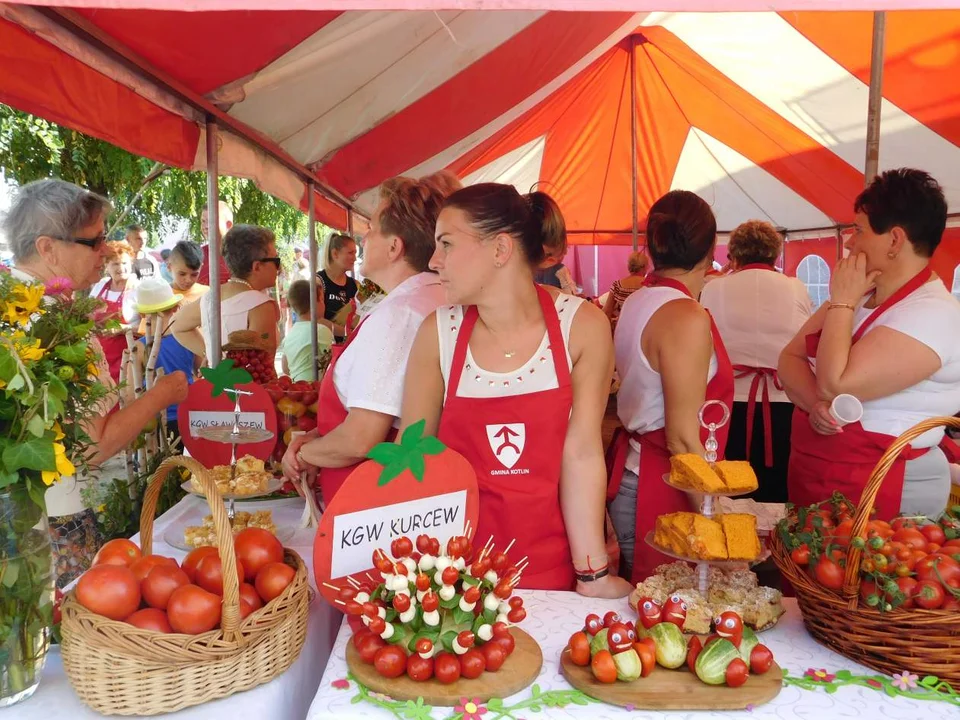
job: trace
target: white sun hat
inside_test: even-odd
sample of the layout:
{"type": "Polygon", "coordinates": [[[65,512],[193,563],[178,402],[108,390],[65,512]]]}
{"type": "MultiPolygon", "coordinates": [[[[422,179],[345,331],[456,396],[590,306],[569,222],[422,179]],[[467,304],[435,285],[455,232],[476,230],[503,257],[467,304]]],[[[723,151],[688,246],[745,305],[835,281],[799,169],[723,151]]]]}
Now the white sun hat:
{"type": "Polygon", "coordinates": [[[180,294],[174,294],[171,286],[159,277],[150,277],[141,281],[136,290],[137,311],[142,314],[158,313],[175,307],[184,297],[180,294]]]}

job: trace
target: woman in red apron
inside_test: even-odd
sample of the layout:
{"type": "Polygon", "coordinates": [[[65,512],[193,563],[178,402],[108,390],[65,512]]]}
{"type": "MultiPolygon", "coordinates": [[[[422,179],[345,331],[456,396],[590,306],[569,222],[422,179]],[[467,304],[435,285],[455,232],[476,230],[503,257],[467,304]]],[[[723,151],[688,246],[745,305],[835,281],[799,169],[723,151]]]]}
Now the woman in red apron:
{"type": "Polygon", "coordinates": [[[750,461],[760,485],[750,497],[760,502],[786,502],[791,426],[794,407],[784,392],[776,371],[781,352],[812,314],[809,293],[801,281],[778,272],[774,265],[784,249],[782,236],[769,222],[753,220],[740,225],[731,233],[727,249],[730,266],[735,270],[722,281],[706,283],[699,301],[713,316],[730,357],[735,377],[735,394],[725,459],[750,461]]]}
{"type": "Polygon", "coordinates": [[[319,470],[316,487],[323,505],[329,504],[348,476],[374,446],[395,437],[394,425],[400,415],[404,374],[411,347],[421,322],[443,302],[444,294],[437,276],[426,271],[435,246],[434,227],[446,192],[460,183],[446,172],[419,179],[397,178],[381,186],[381,203],[364,238],[363,264],[359,272],[387,291],[387,296],[349,333],[345,342],[332,348],[332,357],[323,378],[318,399],[317,430],[292,441],[281,462],[287,479],[299,478],[301,471],[319,470]]]}
{"type": "MultiPolygon", "coordinates": [[[[836,489],[857,502],[872,470],[896,436],[926,417],[954,414],[960,407],[960,383],[953,380],[959,365],[960,308],[933,273],[928,263],[943,234],[947,207],[940,187],[928,174],[915,170],[896,170],[883,173],[856,199],[854,232],[844,244],[851,255],[837,264],[831,280],[831,296],[786,348],[780,362],[780,378],[797,407],[793,425],[789,483],[790,501],[802,506],[828,499],[836,489]],[[840,393],[855,395],[865,406],[862,421],[840,427],[829,414],[830,401],[840,393]]],[[[874,506],[880,519],[888,519],[902,510],[934,515],[945,507],[949,490],[948,466],[937,446],[943,436],[940,430],[920,437],[900,456],[887,473],[874,506]],[[922,489],[918,497],[905,482],[909,461],[923,458],[924,477],[906,478],[922,489]]]]}
{"type": "MultiPolygon", "coordinates": [[[[682,453],[704,454],[707,431],[701,427],[698,414],[705,401],[720,400],[730,409],[733,399],[733,371],[713,319],[696,301],[711,265],[716,238],[716,222],[710,207],[694,193],[674,190],[658,200],[651,208],[647,227],[648,247],[655,270],[646,278],[645,287],[631,296],[624,305],[616,333],[616,355],[621,384],[618,399],[618,413],[625,429],[616,437],[609,454],[611,516],[624,554],[623,563],[634,583],[646,579],[658,564],[673,561],[644,542],[661,514],[692,510],[689,496],[664,484],[662,477],[670,471],[670,455],[682,453]]],[[[726,443],[728,424],[716,431],[720,458],[726,443]]],[[[719,421],[721,412],[716,406],[705,411],[705,421],[719,421]]]]}
{"type": "Polygon", "coordinates": [[[101,334],[99,339],[113,382],[119,382],[123,351],[128,347],[125,331],[130,324],[138,320],[138,316],[133,308],[133,271],[132,267],[133,249],[125,242],[109,242],[105,268],[107,275],[93,291],[94,295],[105,304],[96,316],[96,321],[100,325],[109,320],[117,320],[124,328],[114,334],[101,334]]]}
{"type": "Polygon", "coordinates": [[[491,535],[500,550],[512,542],[511,559],[529,561],[519,585],[527,588],[571,590],[598,597],[623,597],[632,589],[608,567],[604,537],[604,472],[600,429],[613,368],[609,325],[601,310],[580,299],[533,283],[534,268],[544,259],[544,245],[555,246],[566,236],[562,218],[554,202],[542,192],[522,197],[513,186],[482,182],[451,195],[437,223],[437,250],[431,263],[445,285],[450,303],[423,324],[412,353],[405,384],[402,428],[425,418],[427,431],[467,458],[477,473],[481,506],[475,538],[484,543],[491,535]]]}

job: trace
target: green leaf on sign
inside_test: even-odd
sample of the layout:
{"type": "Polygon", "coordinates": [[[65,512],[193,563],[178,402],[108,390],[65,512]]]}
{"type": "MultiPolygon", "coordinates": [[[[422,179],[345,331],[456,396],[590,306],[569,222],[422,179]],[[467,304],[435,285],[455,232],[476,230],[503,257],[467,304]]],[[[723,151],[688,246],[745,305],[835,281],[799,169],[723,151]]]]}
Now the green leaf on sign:
{"type": "Polygon", "coordinates": [[[405,453],[403,448],[393,443],[388,443],[384,442],[374,446],[369,452],[367,456],[368,458],[385,466],[402,457],[405,453]]]}
{"type": "Polygon", "coordinates": [[[898,693],[892,685],[888,683],[884,683],[884,690],[888,696],[892,697],[896,697],[898,693]]]}
{"type": "Polygon", "coordinates": [[[45,430],[45,426],[43,418],[40,414],[36,414],[31,417],[26,426],[29,433],[36,437],[43,437],[45,430]]]}
{"type": "Polygon", "coordinates": [[[428,436],[421,439],[416,446],[418,451],[426,455],[437,455],[443,453],[446,449],[444,443],[434,436],[428,436]]]}
{"type": "Polygon", "coordinates": [[[409,468],[417,481],[422,482],[424,478],[425,470],[425,462],[422,455],[413,455],[409,460],[409,468]]]}
{"type": "Polygon", "coordinates": [[[920,680],[920,685],[926,687],[931,688],[936,686],[939,681],[938,677],[931,675],[929,675],[920,680]]]}
{"type": "Polygon", "coordinates": [[[41,471],[54,469],[56,464],[53,445],[49,440],[37,439],[9,446],[3,451],[3,460],[4,464],[10,472],[22,469],[27,469],[41,471]]]}
{"type": "Polygon", "coordinates": [[[59,345],[55,347],[55,353],[57,357],[72,365],[81,366],[86,362],[87,342],[80,342],[75,344],[65,345],[59,345]]]}
{"type": "Polygon", "coordinates": [[[401,440],[401,445],[406,448],[415,448],[423,434],[425,427],[425,419],[422,419],[404,430],[401,440]]]}
{"type": "Polygon", "coordinates": [[[252,377],[249,372],[241,368],[234,368],[235,360],[227,358],[223,360],[214,368],[202,368],[200,372],[203,377],[213,385],[211,396],[216,398],[226,390],[235,389],[236,385],[252,382],[252,377]]]}
{"type": "Polygon", "coordinates": [[[835,674],[835,678],[843,680],[849,680],[853,675],[847,670],[838,670],[835,674]]]}
{"type": "Polygon", "coordinates": [[[400,459],[385,466],[378,481],[378,486],[384,486],[401,474],[407,469],[406,465],[400,459]]]}

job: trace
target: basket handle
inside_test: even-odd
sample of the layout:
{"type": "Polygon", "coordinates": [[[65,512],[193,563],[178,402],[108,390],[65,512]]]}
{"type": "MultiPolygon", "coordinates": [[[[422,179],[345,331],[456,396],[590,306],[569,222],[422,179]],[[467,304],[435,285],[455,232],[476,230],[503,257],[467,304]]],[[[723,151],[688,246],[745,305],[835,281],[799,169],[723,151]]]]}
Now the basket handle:
{"type": "MultiPolygon", "coordinates": [[[[866,527],[882,482],[902,451],[916,438],[931,430],[941,427],[960,429],[960,419],[953,417],[934,417],[921,422],[906,431],[893,441],[872,471],[861,495],[851,533],[851,538],[859,537],[866,540],[866,527]]],[[[859,577],[862,554],[862,550],[851,546],[847,558],[842,595],[850,609],[856,609],[859,597],[859,577]]]]}
{"type": "Polygon", "coordinates": [[[226,641],[242,642],[243,637],[240,633],[239,582],[232,529],[223,501],[212,476],[200,463],[190,457],[174,456],[163,460],[153,477],[146,491],[140,519],[141,549],[144,555],[152,553],[152,536],[155,513],[160,492],[169,473],[176,468],[185,468],[199,481],[211,512],[222,566],[223,584],[221,627],[226,641]]]}

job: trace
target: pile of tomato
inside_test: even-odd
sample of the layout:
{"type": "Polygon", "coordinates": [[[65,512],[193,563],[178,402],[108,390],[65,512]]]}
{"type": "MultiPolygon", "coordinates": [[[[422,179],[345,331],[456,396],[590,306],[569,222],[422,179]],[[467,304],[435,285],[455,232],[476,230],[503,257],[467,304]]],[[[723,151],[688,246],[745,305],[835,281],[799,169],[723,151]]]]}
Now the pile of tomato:
{"type": "Polygon", "coordinates": [[[889,522],[873,519],[867,523],[865,537],[852,537],[854,504],[838,493],[830,501],[794,511],[781,522],[778,529],[796,564],[805,568],[809,576],[825,588],[839,592],[843,585],[848,553],[854,547],[861,549],[860,578],[860,597],[865,604],[880,611],[920,609],[960,611],[960,506],[954,506],[938,518],[914,517],[898,517],[889,522]]]}
{"type": "MultiPolygon", "coordinates": [[[[143,555],[139,547],[130,540],[118,539],[107,542],[97,555],[91,568],[80,578],[76,588],[76,599],[87,610],[111,619],[125,622],[142,629],[166,633],[201,634],[220,626],[223,585],[222,563],[217,547],[203,547],[191,551],[180,565],[173,558],[157,555],[143,555]]],[[[295,569],[283,562],[283,546],[272,533],[258,528],[247,528],[235,536],[235,549],[240,590],[240,615],[245,618],[281,594],[295,577],[295,569]]]]}

